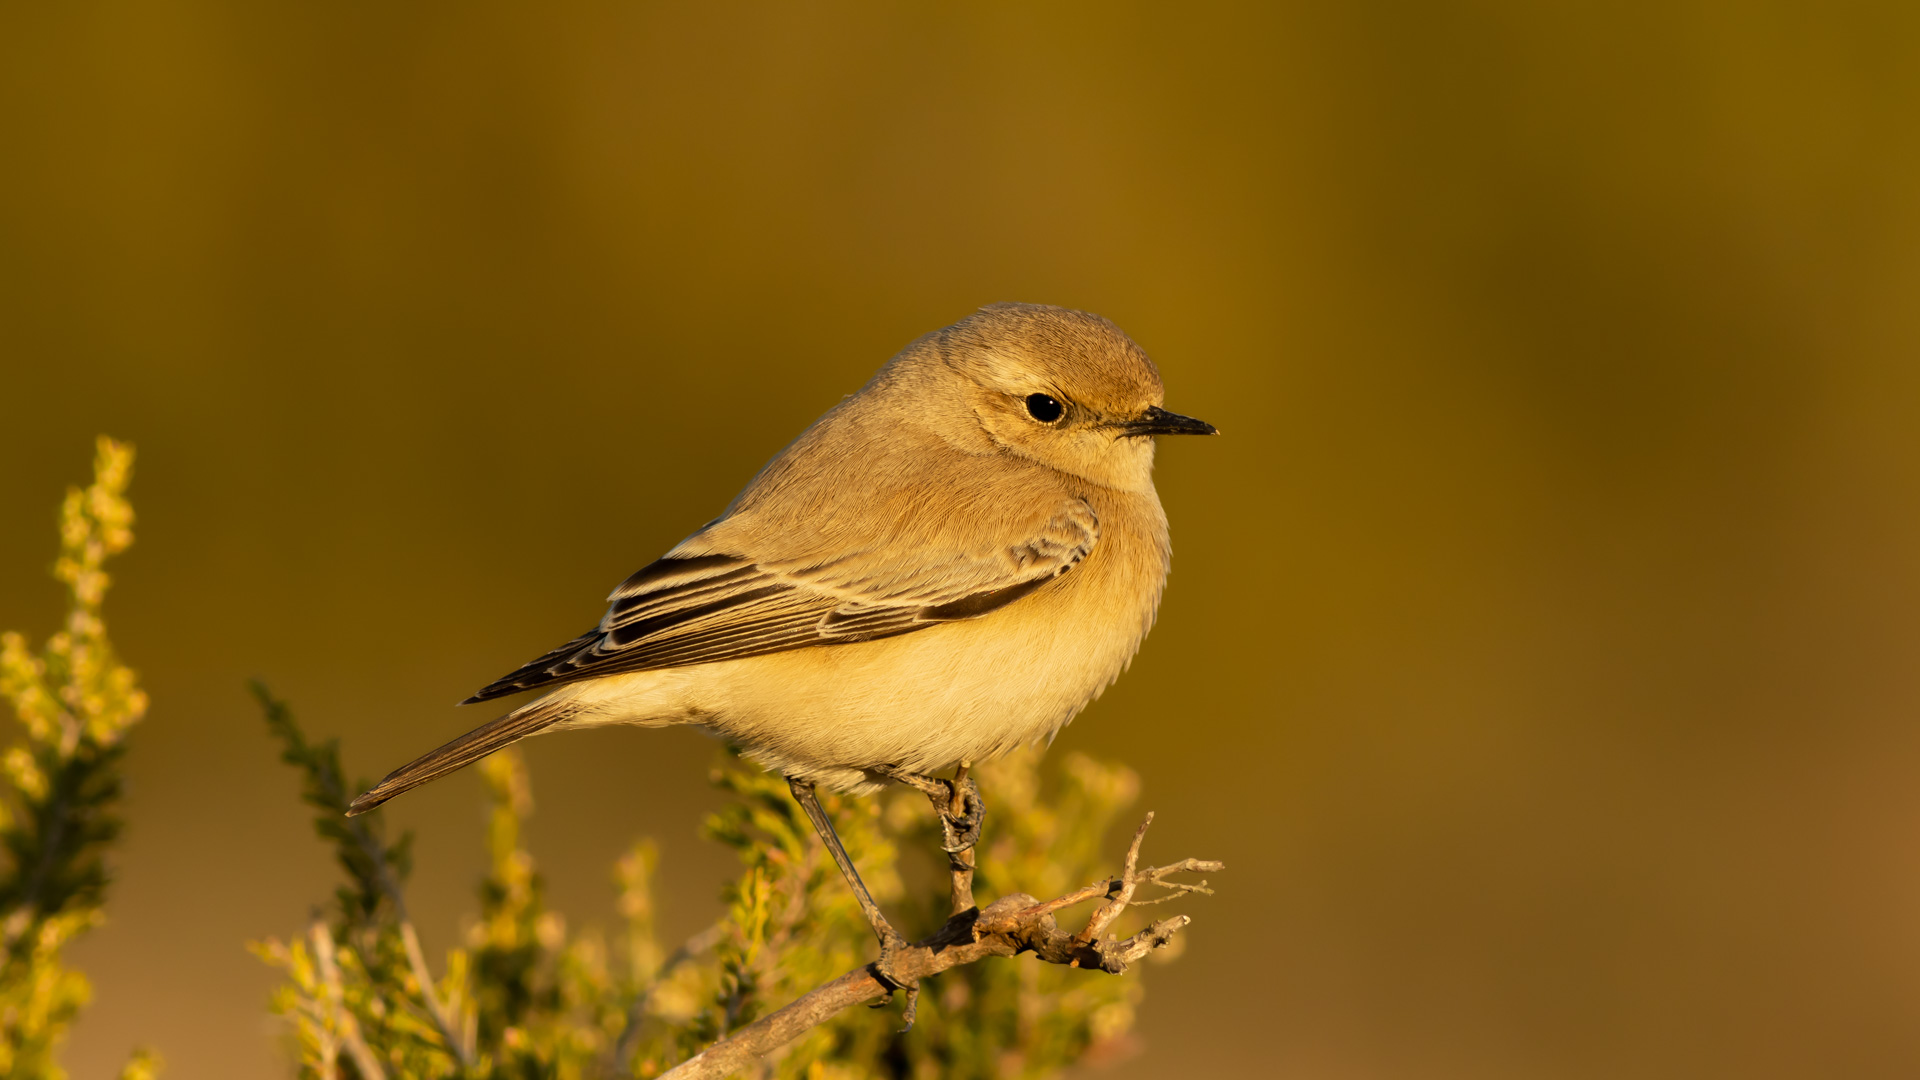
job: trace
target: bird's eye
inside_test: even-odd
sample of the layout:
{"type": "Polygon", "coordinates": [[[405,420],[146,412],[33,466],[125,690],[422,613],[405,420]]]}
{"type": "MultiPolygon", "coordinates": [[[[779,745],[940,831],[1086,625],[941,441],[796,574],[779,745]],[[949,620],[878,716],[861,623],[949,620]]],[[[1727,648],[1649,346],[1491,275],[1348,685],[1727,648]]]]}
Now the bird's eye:
{"type": "Polygon", "coordinates": [[[1064,406],[1056,399],[1046,394],[1036,393],[1028,396],[1025,400],[1027,410],[1034,419],[1044,423],[1051,423],[1059,419],[1064,413],[1064,406]]]}

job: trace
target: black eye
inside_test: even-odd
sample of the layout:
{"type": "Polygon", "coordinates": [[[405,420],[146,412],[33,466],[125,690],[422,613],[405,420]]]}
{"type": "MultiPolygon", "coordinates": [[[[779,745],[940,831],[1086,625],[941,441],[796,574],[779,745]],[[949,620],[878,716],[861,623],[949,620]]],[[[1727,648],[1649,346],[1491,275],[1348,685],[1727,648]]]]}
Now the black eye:
{"type": "Polygon", "coordinates": [[[1026,409],[1034,419],[1044,423],[1051,423],[1059,419],[1064,414],[1064,406],[1056,399],[1046,394],[1036,393],[1025,398],[1026,409]]]}

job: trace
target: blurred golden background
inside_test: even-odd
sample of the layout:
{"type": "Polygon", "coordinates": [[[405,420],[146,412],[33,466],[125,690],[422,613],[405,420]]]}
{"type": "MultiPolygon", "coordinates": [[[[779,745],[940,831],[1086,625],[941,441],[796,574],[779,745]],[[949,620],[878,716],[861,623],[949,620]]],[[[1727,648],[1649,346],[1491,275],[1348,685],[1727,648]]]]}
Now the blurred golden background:
{"type": "MultiPolygon", "coordinates": [[[[58,616],[52,512],[104,431],[138,444],[138,537],[107,606],[117,641],[155,700],[131,747],[128,831],[107,924],[73,954],[98,990],[67,1058],[77,1078],[107,1074],[137,1041],[158,1045],[181,1078],[284,1074],[250,939],[294,931],[335,877],[242,682],[260,675],[372,777],[484,717],[451,702],[594,621],[605,590],[716,513],[759,464],[910,339],[998,299],[1058,302],[1111,316],[1158,359],[1172,407],[1220,424],[1222,439],[1164,442],[1159,473],[1177,552],[1162,620],[1130,674],[1059,741],[1139,768],[1159,821],[1149,850],[1229,861],[1177,964],[1150,969],[1144,1053],[1111,1076],[1494,1077],[1920,1075],[1920,12],[1912,3],[939,5],[123,3],[0,10],[0,399],[0,624],[44,638],[58,616]]],[[[529,743],[538,810],[531,839],[559,905],[578,921],[607,916],[609,864],[635,833],[663,844],[668,936],[705,925],[729,857],[695,838],[714,745],[694,732],[608,731],[529,743]]],[[[434,953],[452,942],[482,863],[480,782],[465,774],[397,802],[393,817],[420,832],[414,902],[434,953]]]]}

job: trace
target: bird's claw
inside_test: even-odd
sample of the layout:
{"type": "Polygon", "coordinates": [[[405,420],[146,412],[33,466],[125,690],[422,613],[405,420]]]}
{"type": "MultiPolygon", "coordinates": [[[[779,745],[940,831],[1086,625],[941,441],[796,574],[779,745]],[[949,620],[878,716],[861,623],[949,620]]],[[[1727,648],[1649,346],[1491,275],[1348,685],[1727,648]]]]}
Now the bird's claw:
{"type": "MultiPolygon", "coordinates": [[[[943,831],[943,850],[953,854],[973,848],[980,840],[984,819],[984,803],[976,783],[969,777],[959,782],[957,795],[949,795],[945,801],[935,799],[935,806],[943,831]],[[952,809],[956,802],[962,808],[957,816],[952,809]]],[[[953,781],[942,781],[945,786],[952,789],[953,781]]]]}
{"type": "Polygon", "coordinates": [[[880,956],[871,966],[875,976],[890,990],[911,988],[917,984],[917,980],[895,974],[895,962],[913,946],[889,927],[886,933],[880,935],[880,956]]]}
{"type": "Polygon", "coordinates": [[[977,785],[971,777],[960,779],[957,791],[955,781],[901,771],[888,773],[892,779],[913,787],[928,797],[940,822],[943,835],[942,849],[950,854],[973,848],[980,839],[984,818],[984,803],[977,785]]]}
{"type": "Polygon", "coordinates": [[[896,965],[902,954],[913,946],[895,932],[880,935],[881,956],[868,967],[876,979],[887,992],[887,997],[872,1004],[872,1008],[885,1008],[892,1004],[894,992],[904,990],[906,995],[902,1033],[911,1030],[915,1022],[919,989],[918,980],[897,974],[896,965]]]}
{"type": "Polygon", "coordinates": [[[907,988],[905,1005],[903,1011],[903,1026],[897,1033],[905,1034],[911,1031],[915,1025],[919,992],[919,988],[916,984],[907,988]]]}

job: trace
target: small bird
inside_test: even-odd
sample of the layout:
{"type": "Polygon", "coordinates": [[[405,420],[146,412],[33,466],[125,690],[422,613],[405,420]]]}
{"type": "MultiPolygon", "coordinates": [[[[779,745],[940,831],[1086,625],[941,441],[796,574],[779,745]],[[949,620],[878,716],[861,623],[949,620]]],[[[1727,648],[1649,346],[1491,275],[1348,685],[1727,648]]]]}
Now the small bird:
{"type": "Polygon", "coordinates": [[[956,767],[948,849],[978,836],[979,802],[960,800],[967,766],[1055,734],[1123,672],[1153,623],[1170,564],[1168,525],[1151,479],[1155,435],[1217,433],[1211,424],[1164,410],[1162,381],[1149,356],[1112,323],[1096,315],[1048,305],[996,304],[913,342],[767,464],[718,518],[615,587],[597,626],[481,689],[463,705],[537,689],[541,696],[397,769],[350,805],[356,815],[535,733],[608,724],[695,725],[724,737],[765,768],[780,771],[848,880],[882,944],[880,969],[904,942],[878,911],[818,803],[815,785],[861,795],[898,780],[929,790],[933,772],[956,767]]]}

